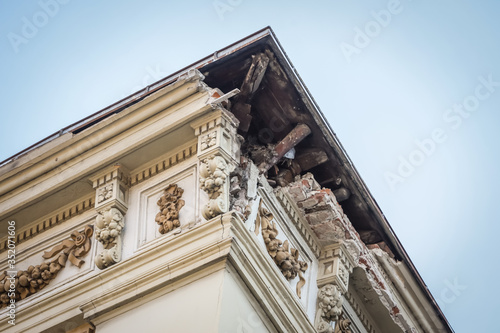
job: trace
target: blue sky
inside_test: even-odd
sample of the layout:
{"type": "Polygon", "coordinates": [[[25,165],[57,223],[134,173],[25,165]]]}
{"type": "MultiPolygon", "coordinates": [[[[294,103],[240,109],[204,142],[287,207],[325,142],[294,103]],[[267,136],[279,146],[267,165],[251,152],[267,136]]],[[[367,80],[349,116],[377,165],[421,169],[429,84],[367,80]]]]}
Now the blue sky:
{"type": "Polygon", "coordinates": [[[82,1],[72,0],[12,1],[0,0],[0,74],[2,79],[0,137],[0,161],[64,127],[197,60],[268,25],[272,27],[294,65],[324,113],[456,332],[495,331],[496,319],[485,315],[484,309],[495,308],[500,292],[495,287],[499,270],[496,250],[499,214],[495,202],[500,181],[496,171],[499,160],[500,90],[500,1],[398,1],[317,1],[313,2],[228,0],[212,1],[82,1]]]}

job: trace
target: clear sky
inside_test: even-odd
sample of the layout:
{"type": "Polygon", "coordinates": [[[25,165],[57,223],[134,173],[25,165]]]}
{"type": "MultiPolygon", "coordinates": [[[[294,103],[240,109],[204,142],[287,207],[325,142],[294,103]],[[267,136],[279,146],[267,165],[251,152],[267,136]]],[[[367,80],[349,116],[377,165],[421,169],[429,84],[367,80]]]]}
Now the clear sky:
{"type": "Polygon", "coordinates": [[[295,67],[316,100],[456,332],[497,332],[497,319],[493,315],[500,293],[496,287],[499,271],[496,236],[500,235],[499,216],[495,202],[500,183],[496,166],[500,161],[498,145],[500,141],[500,1],[431,0],[341,1],[261,1],[239,0],[195,1],[86,1],[68,0],[14,1],[0,0],[0,69],[1,81],[0,161],[64,127],[197,60],[268,25],[272,27],[295,67]]]}

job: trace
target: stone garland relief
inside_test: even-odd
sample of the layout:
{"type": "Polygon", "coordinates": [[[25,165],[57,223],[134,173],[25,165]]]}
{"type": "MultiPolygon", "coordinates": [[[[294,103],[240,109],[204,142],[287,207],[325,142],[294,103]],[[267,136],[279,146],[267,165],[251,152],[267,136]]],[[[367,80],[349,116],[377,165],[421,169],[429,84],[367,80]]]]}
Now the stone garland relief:
{"type": "Polygon", "coordinates": [[[102,252],[98,253],[95,259],[97,265],[99,269],[103,269],[112,265],[120,261],[121,257],[121,234],[124,227],[124,218],[122,213],[116,208],[110,208],[110,209],[99,212],[96,218],[96,239],[103,245],[104,249],[102,252]]]}
{"type": "Polygon", "coordinates": [[[181,199],[184,190],[175,184],[170,184],[164,191],[164,193],[158,201],[157,204],[160,208],[160,212],[156,216],[155,221],[160,225],[159,230],[160,234],[165,234],[171,231],[176,228],[180,227],[179,214],[181,208],[185,205],[185,201],[181,199]]]}
{"type": "Polygon", "coordinates": [[[225,191],[226,185],[226,181],[228,177],[228,166],[225,160],[220,156],[217,156],[205,159],[200,162],[200,187],[209,195],[209,201],[202,210],[203,217],[208,220],[216,216],[226,212],[228,208],[228,204],[225,191]]]}
{"type": "Polygon", "coordinates": [[[290,247],[287,239],[284,243],[282,241],[276,238],[278,234],[276,223],[272,221],[274,217],[272,213],[262,206],[262,202],[261,200],[256,220],[255,234],[258,235],[260,229],[269,254],[281,271],[284,276],[287,280],[292,280],[298,275],[300,279],[296,286],[296,292],[299,298],[301,298],[301,288],[305,285],[306,281],[303,275],[309,266],[306,262],[299,260],[299,250],[290,247]]]}
{"type": "Polygon", "coordinates": [[[341,293],[334,284],[327,284],[319,289],[318,293],[317,302],[318,302],[316,314],[317,318],[317,322],[316,327],[319,333],[332,333],[334,332],[333,328],[330,323],[338,320],[342,312],[342,300],[341,293]]]}
{"type": "Polygon", "coordinates": [[[54,259],[35,266],[31,265],[24,271],[17,271],[17,275],[13,276],[9,275],[7,271],[0,275],[0,308],[6,307],[10,301],[10,299],[21,300],[39,291],[48,285],[66,265],[68,259],[71,264],[80,268],[84,262],[81,258],[85,256],[90,250],[91,246],[91,237],[93,233],[92,226],[88,225],[82,232],[74,231],[71,234],[71,239],[66,239],[49,251],[45,252],[42,257],[47,260],[57,255],[54,259]],[[15,292],[9,292],[12,284],[15,286],[15,292]]]}
{"type": "Polygon", "coordinates": [[[352,333],[350,329],[351,320],[342,318],[342,307],[343,301],[341,292],[335,284],[326,284],[318,290],[316,317],[316,328],[319,333],[352,333]],[[331,322],[335,322],[335,329],[331,326],[331,322]]]}

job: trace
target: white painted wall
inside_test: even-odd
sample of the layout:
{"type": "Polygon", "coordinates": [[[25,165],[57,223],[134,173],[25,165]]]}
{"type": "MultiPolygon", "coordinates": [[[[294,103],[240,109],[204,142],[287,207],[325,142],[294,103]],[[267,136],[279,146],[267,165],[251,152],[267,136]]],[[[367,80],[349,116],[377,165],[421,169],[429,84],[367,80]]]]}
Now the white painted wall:
{"type": "Polygon", "coordinates": [[[272,332],[276,332],[269,320],[265,318],[265,314],[256,311],[260,307],[253,297],[246,288],[241,280],[233,270],[225,269],[225,274],[223,290],[223,294],[219,327],[218,333],[249,333],[272,332]]]}
{"type": "Polygon", "coordinates": [[[195,281],[146,303],[142,304],[140,299],[136,301],[138,305],[131,310],[117,316],[97,326],[96,333],[135,332],[144,333],[158,333],[162,332],[183,333],[217,332],[218,317],[224,279],[224,271],[221,270],[195,281]]]}

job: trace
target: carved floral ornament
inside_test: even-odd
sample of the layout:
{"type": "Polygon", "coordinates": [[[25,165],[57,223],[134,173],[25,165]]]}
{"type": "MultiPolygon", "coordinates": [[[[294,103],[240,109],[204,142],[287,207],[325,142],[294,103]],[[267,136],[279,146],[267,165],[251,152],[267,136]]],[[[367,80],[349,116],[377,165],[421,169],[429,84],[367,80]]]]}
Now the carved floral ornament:
{"type": "Polygon", "coordinates": [[[157,203],[160,208],[160,212],[156,216],[155,221],[160,225],[159,230],[160,234],[165,234],[171,231],[176,228],[180,227],[179,214],[181,208],[185,205],[185,201],[181,199],[184,190],[175,184],[171,184],[164,190],[164,194],[160,198],[157,203]]]}
{"type": "Polygon", "coordinates": [[[227,180],[229,171],[227,163],[222,156],[213,156],[215,157],[203,159],[200,164],[200,187],[209,195],[209,201],[202,210],[202,213],[205,219],[210,219],[223,213],[227,212],[228,206],[227,180]]]}
{"type": "Polygon", "coordinates": [[[111,183],[107,185],[102,187],[97,190],[97,202],[98,204],[108,199],[112,198],[113,194],[113,183],[111,183]]]}
{"type": "Polygon", "coordinates": [[[217,131],[212,131],[214,132],[211,132],[202,136],[201,135],[200,146],[200,151],[204,151],[204,150],[216,145],[217,141],[217,131]]]}
{"type": "Polygon", "coordinates": [[[342,306],[343,300],[341,296],[341,293],[335,285],[331,284],[326,284],[318,290],[316,318],[316,327],[319,333],[332,333],[334,332],[333,328],[330,323],[338,320],[342,312],[342,306]]]}
{"type": "Polygon", "coordinates": [[[275,222],[273,220],[275,216],[262,206],[262,200],[260,201],[258,213],[256,219],[255,234],[258,235],[260,227],[262,229],[261,233],[265,243],[267,251],[282,273],[287,280],[292,280],[298,275],[300,279],[296,286],[296,292],[299,298],[301,297],[301,288],[305,285],[306,281],[303,275],[309,266],[306,262],[299,260],[299,250],[292,248],[290,248],[288,240],[282,241],[276,238],[278,234],[278,230],[275,222]]]}
{"type": "Polygon", "coordinates": [[[124,218],[122,213],[116,208],[111,208],[99,212],[96,218],[96,238],[102,245],[103,243],[104,250],[97,254],[96,259],[96,264],[98,268],[103,269],[111,265],[120,261],[121,257],[121,234],[124,227],[124,218]]]}
{"type": "Polygon", "coordinates": [[[44,262],[36,266],[30,265],[27,270],[14,272],[6,271],[0,275],[0,308],[6,307],[12,298],[17,302],[39,291],[48,285],[66,265],[68,260],[75,266],[79,268],[85,263],[81,258],[85,256],[89,251],[91,247],[91,237],[93,233],[92,226],[88,225],[82,232],[74,231],[71,234],[71,239],[66,239],[49,251],[45,252],[42,257],[48,260],[56,255],[58,256],[48,262],[44,262]]]}

